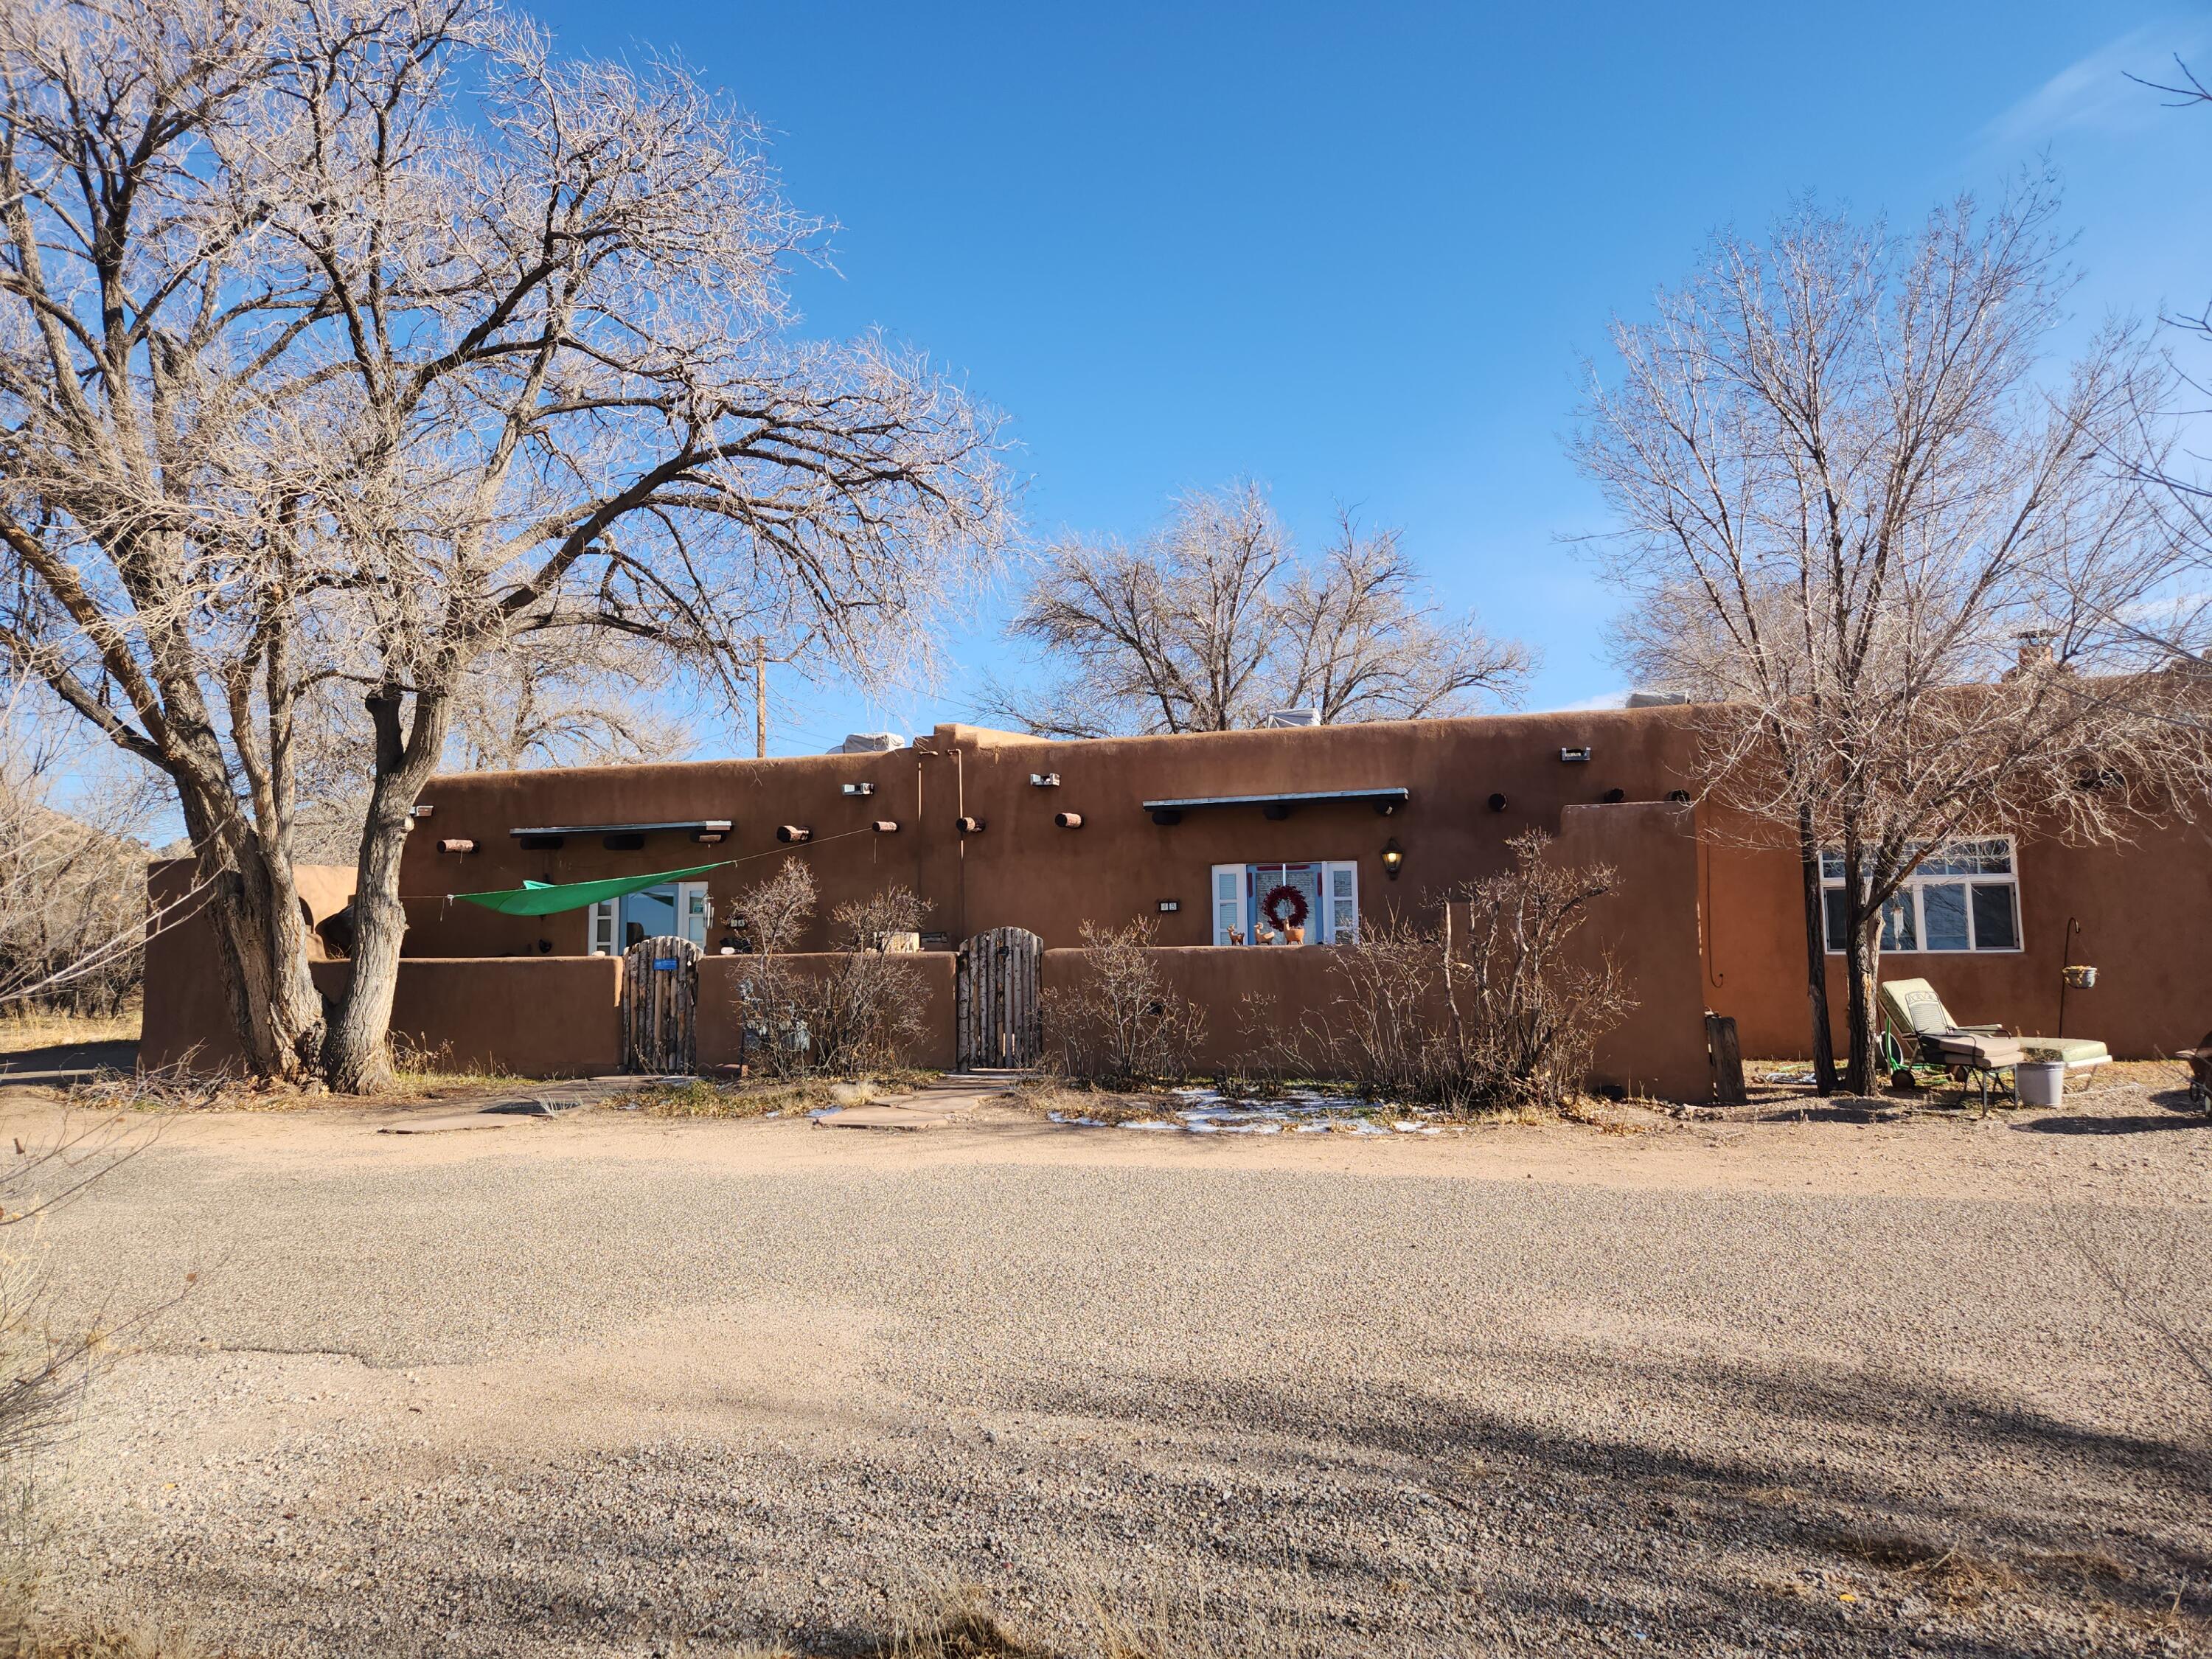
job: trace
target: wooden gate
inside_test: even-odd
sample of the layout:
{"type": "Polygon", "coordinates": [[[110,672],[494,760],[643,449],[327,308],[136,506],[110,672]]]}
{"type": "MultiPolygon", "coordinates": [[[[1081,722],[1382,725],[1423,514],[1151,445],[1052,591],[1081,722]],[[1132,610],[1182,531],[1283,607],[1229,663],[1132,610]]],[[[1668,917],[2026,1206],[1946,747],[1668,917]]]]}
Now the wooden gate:
{"type": "Polygon", "coordinates": [[[680,937],[665,936],[645,939],[626,951],[623,985],[625,1066],[630,1071],[655,1074],[689,1074],[696,1070],[699,945],[680,937]]]}
{"type": "Polygon", "coordinates": [[[1006,926],[970,937],[961,947],[958,960],[957,1006],[960,1068],[1027,1068],[1039,1063],[1042,1044],[1039,1000],[1042,944],[1038,936],[1023,928],[1006,926]]]}

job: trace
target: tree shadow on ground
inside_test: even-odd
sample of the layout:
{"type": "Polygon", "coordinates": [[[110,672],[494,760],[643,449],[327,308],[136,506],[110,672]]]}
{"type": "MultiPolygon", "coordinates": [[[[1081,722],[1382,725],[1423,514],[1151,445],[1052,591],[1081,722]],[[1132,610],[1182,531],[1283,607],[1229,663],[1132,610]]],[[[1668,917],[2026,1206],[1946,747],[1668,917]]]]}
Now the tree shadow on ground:
{"type": "Polygon", "coordinates": [[[2118,1115],[2064,1112],[2014,1123],[2011,1127],[2019,1132],[2051,1134],[2113,1135],[2188,1129],[2212,1129],[2205,1113],[2191,1102],[2188,1091],[2183,1088],[2145,1095],[2146,1103],[2162,1109],[2157,1112],[2118,1115]]]}

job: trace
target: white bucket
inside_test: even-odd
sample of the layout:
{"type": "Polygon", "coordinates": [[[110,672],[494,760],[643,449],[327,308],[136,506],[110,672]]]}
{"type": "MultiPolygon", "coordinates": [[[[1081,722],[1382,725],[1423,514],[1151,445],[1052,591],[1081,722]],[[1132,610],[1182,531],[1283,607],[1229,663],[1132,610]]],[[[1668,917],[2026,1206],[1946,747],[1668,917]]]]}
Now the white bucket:
{"type": "Polygon", "coordinates": [[[2015,1091],[2019,1102],[2025,1106],[2055,1106],[2060,1103],[2063,1097],[2065,1066],[2062,1060],[2033,1060],[2020,1062],[2014,1068],[2015,1091]]]}

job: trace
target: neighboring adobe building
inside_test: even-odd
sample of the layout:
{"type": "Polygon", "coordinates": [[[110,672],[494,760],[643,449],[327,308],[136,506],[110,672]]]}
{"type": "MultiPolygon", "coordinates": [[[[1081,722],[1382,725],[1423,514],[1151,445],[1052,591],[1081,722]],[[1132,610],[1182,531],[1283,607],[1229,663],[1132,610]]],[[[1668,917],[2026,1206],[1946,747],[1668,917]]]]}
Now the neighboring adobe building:
{"type": "MultiPolygon", "coordinates": [[[[1790,1056],[1808,1047],[1796,859],[1687,805],[1692,744],[1681,709],[1665,707],[1056,743],[955,725],[887,752],[441,776],[425,787],[401,875],[410,916],[406,972],[443,988],[419,1018],[465,1033],[473,998],[519,1006],[494,960],[585,958],[658,933],[688,933],[709,953],[743,941],[732,900],[787,856],[805,859],[818,878],[822,913],[896,881],[930,901],[933,945],[1010,924],[1034,931],[1049,951],[1077,945],[1080,925],[1152,918],[1191,992],[1213,1006],[1217,1042],[1227,1044],[1245,990],[1321,984],[1324,946],[1352,928],[1504,867],[1508,838],[1534,826],[1561,837],[1563,854],[1614,864],[1622,879],[1599,928],[1642,1005],[1600,1055],[1607,1076],[1676,1096],[1704,1094],[1704,1010],[1735,1016],[1746,1054],[1790,1056]],[[629,876],[735,860],[700,877],[563,915],[507,917],[454,899],[460,893],[629,876]],[[1304,950],[1257,943],[1269,894],[1277,921],[1306,912],[1304,950]]],[[[2122,1057],[2172,1051],[2212,1025],[2212,864],[2203,830],[2178,825],[2117,850],[1979,842],[1930,861],[1895,915],[1885,973],[1930,979],[1960,1018],[2057,1035],[2064,964],[2100,967],[2096,989],[2067,993],[2065,1032],[2101,1037],[2122,1057]]],[[[148,1055],[222,1043],[221,1000],[207,989],[205,942],[181,931],[149,952],[148,1055]]]]}

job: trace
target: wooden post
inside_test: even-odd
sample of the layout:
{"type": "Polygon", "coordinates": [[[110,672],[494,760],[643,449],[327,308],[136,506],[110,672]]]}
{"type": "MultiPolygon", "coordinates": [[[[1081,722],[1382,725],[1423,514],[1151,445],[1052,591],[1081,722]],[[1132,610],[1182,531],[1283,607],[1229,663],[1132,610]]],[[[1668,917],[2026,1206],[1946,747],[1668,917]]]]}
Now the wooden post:
{"type": "Polygon", "coordinates": [[[1741,1054],[1736,1023],[1734,1018],[1707,1012],[1705,1020],[1716,1104],[1730,1107],[1747,1103],[1747,1095],[1741,1054]]]}

